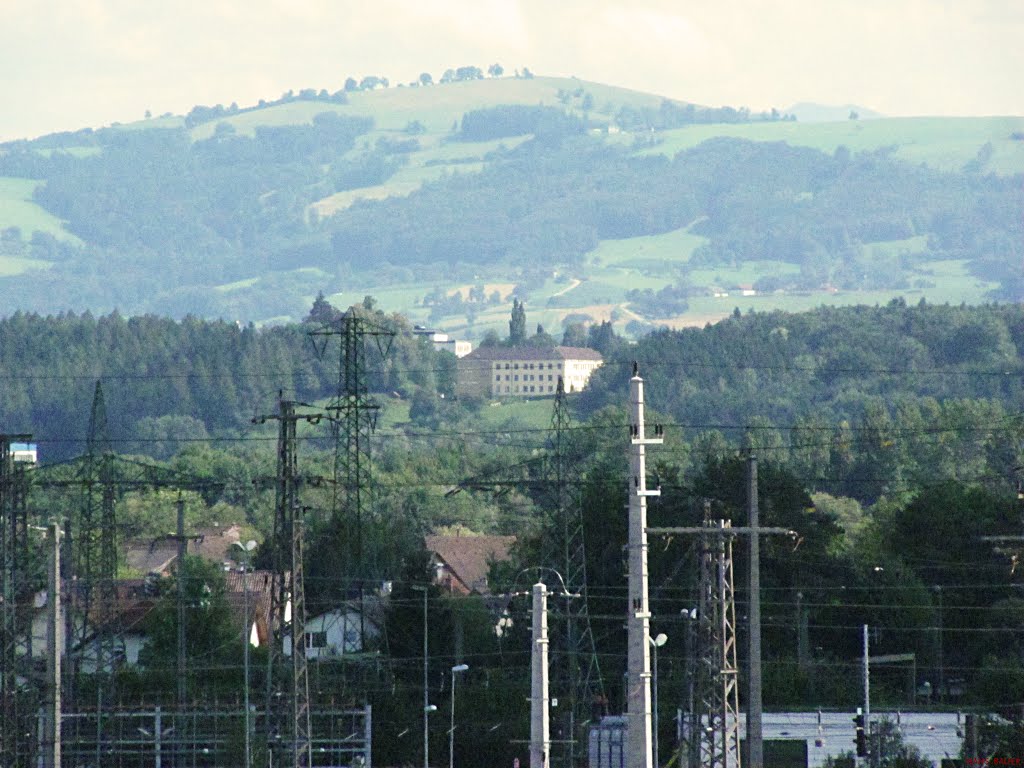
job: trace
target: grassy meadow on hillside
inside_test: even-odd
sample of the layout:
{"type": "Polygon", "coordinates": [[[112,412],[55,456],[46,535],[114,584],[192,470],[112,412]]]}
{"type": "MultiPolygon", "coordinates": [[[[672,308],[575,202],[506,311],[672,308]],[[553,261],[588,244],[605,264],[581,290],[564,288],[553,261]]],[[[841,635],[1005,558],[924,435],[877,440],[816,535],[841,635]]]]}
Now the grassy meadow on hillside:
{"type": "MultiPolygon", "coordinates": [[[[920,163],[943,170],[959,170],[976,158],[984,145],[992,144],[992,154],[979,170],[999,174],[1024,173],[1024,142],[1012,136],[1024,132],[1024,117],[912,117],[821,123],[773,122],[717,125],[695,125],[663,131],[654,145],[640,151],[644,154],[662,154],[670,157],[714,137],[727,136],[755,141],[781,141],[797,146],[804,146],[830,153],[843,145],[852,152],[891,149],[895,156],[909,162],[920,163]]],[[[631,137],[619,135],[619,141],[632,141],[631,137]]]]}
{"type": "Polygon", "coordinates": [[[33,201],[33,194],[39,182],[31,179],[0,177],[0,230],[16,227],[21,230],[23,237],[28,238],[34,232],[42,232],[64,240],[80,242],[77,238],[66,230],[63,222],[33,201]]]}
{"type": "Polygon", "coordinates": [[[25,247],[0,251],[0,279],[31,280],[30,269],[48,267],[59,279],[31,285],[37,301],[49,306],[53,287],[67,284],[63,308],[165,312],[234,317],[265,324],[297,320],[320,289],[341,307],[373,294],[381,307],[477,340],[489,330],[506,331],[511,290],[526,300],[531,320],[557,335],[568,316],[611,319],[637,333],[650,326],[701,324],[739,309],[797,309],[893,299],[981,303],[1014,288],[1005,264],[1016,237],[1003,214],[1017,203],[1006,193],[1005,175],[1024,172],[1024,117],[892,118],[805,123],[729,110],[705,110],[683,127],[668,127],[693,107],[652,95],[570,78],[502,77],[420,86],[402,85],[317,97],[300,96],[254,107],[197,107],[188,117],[167,115],[93,132],[81,131],[25,143],[29,156],[0,175],[0,230],[17,227],[25,247]],[[820,208],[843,193],[833,187],[820,199],[811,193],[820,177],[803,172],[812,163],[830,180],[842,146],[862,162],[858,201],[872,188],[906,199],[907,212],[894,216],[890,205],[857,204],[843,227],[860,226],[840,256],[820,208]],[[516,110],[569,114],[559,139],[550,144],[503,124],[497,139],[469,132],[463,116],[472,113],[496,126],[516,110]],[[992,229],[993,238],[961,248],[951,228],[968,225],[942,206],[958,205],[992,229]],[[28,244],[34,231],[89,248],[78,252],[32,251],[28,244]],[[733,150],[706,141],[730,137],[763,149],[740,148],[742,173],[718,164],[733,150]],[[833,260],[824,277],[805,274],[809,238],[833,260]],[[154,258],[177,271],[153,288],[139,259],[154,258]],[[499,303],[468,300],[470,286],[507,284],[499,303]],[[556,147],[569,135],[594,159],[592,167],[556,147]],[[758,177],[776,177],[794,195],[774,202],[758,177]],[[682,191],[703,165],[731,178],[724,187],[709,177],[682,191]],[[880,188],[870,174],[903,174],[896,191],[880,188]],[[949,197],[927,168],[950,174],[949,197]],[[667,166],[689,162],[688,172],[673,176],[667,166]],[[847,269],[837,290],[829,282],[836,270],[847,269]],[[117,273],[103,278],[95,265],[105,263],[117,273]],[[924,189],[931,201],[912,211],[924,189]],[[460,291],[462,302],[437,301],[460,291]],[[940,238],[931,229],[938,220],[946,229],[940,238]],[[799,218],[817,206],[816,221],[799,218]]]}

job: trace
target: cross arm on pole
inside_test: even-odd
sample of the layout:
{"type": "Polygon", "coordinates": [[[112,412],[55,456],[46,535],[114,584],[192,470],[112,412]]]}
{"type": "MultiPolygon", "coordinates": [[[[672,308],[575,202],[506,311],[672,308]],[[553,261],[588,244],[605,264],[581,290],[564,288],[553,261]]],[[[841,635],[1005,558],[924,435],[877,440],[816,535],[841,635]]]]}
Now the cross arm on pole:
{"type": "Polygon", "coordinates": [[[776,527],[735,527],[719,528],[704,526],[694,526],[692,527],[649,527],[645,529],[648,534],[664,536],[671,535],[784,535],[794,538],[798,536],[797,532],[791,529],[776,527]]]}

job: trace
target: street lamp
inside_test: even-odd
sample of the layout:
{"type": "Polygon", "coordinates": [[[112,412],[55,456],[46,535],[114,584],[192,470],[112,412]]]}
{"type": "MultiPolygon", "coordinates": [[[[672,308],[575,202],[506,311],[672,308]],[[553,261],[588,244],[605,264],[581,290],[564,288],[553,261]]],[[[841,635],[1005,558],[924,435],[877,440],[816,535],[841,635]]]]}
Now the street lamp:
{"type": "Polygon", "coordinates": [[[667,635],[663,633],[659,633],[656,637],[652,638],[648,635],[648,639],[653,649],[653,673],[652,677],[653,681],[652,689],[653,703],[653,730],[652,749],[655,768],[659,765],[658,750],[658,729],[659,725],[658,708],[658,649],[664,645],[667,641],[667,635]]]}
{"type": "Polygon", "coordinates": [[[244,762],[245,768],[251,768],[251,720],[249,690],[250,675],[249,650],[251,639],[251,634],[249,610],[249,584],[248,573],[250,569],[251,554],[257,545],[256,541],[250,540],[243,544],[239,541],[233,542],[233,547],[238,548],[243,556],[244,631],[244,646],[243,655],[244,677],[244,694],[245,756],[244,762]]]}
{"type": "Polygon", "coordinates": [[[423,593],[423,764],[424,768],[429,768],[429,713],[436,710],[436,706],[429,705],[428,652],[428,587],[424,585],[414,585],[411,589],[423,593]]]}
{"type": "Polygon", "coordinates": [[[459,664],[451,667],[451,708],[450,719],[449,742],[449,768],[454,768],[454,741],[455,719],[455,697],[456,673],[465,672],[469,668],[467,664],[459,664]]]}

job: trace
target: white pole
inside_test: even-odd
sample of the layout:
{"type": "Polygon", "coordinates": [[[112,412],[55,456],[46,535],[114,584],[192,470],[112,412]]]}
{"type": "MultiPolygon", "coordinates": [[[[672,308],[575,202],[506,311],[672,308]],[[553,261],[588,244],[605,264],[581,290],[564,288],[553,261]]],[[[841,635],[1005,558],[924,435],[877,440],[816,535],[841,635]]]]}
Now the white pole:
{"type": "Polygon", "coordinates": [[[463,672],[469,669],[468,664],[459,664],[451,667],[451,708],[450,719],[449,742],[449,768],[454,768],[454,743],[455,721],[455,697],[456,673],[463,672]]]}
{"type": "Polygon", "coordinates": [[[531,692],[530,768],[547,768],[550,752],[547,616],[547,591],[544,583],[536,583],[533,588],[532,645],[531,650],[532,679],[531,692]]]}
{"type": "Polygon", "coordinates": [[[429,768],[429,716],[430,712],[429,705],[428,630],[428,587],[424,585],[413,585],[412,590],[423,592],[423,713],[423,762],[424,768],[429,768]]]}
{"type": "Polygon", "coordinates": [[[646,497],[660,495],[659,491],[648,491],[646,487],[645,445],[662,443],[661,439],[649,439],[645,438],[643,383],[635,363],[631,382],[631,430],[630,473],[628,484],[628,591],[629,601],[627,619],[627,736],[626,768],[651,768],[653,760],[652,749],[652,701],[650,657],[650,616],[648,594],[648,551],[646,527],[646,497]]]}
{"type": "Polygon", "coordinates": [[[869,628],[866,623],[863,627],[863,682],[864,704],[864,721],[865,737],[867,741],[868,749],[869,755],[871,751],[870,699],[869,674],[870,666],[869,643],[869,628]]]}
{"type": "Polygon", "coordinates": [[[256,545],[256,541],[249,541],[244,544],[237,542],[233,543],[243,554],[243,584],[244,618],[243,645],[244,688],[243,692],[244,704],[244,722],[245,732],[244,747],[245,751],[244,760],[245,768],[251,768],[251,733],[252,729],[250,705],[250,650],[251,638],[249,580],[251,554],[256,545]]]}
{"type": "Polygon", "coordinates": [[[249,601],[249,564],[247,556],[244,568],[243,575],[244,615],[244,657],[243,661],[244,669],[244,698],[245,716],[244,720],[245,732],[245,756],[244,763],[246,768],[250,768],[251,762],[251,733],[250,688],[250,649],[251,635],[249,601]]]}
{"type": "Polygon", "coordinates": [[[47,666],[48,697],[46,713],[45,751],[44,764],[46,768],[60,768],[61,762],[61,664],[63,653],[64,625],[61,597],[61,586],[60,549],[61,529],[57,523],[51,523],[48,531],[51,547],[50,551],[48,579],[47,666]]]}
{"type": "Polygon", "coordinates": [[[869,648],[869,628],[866,623],[863,627],[863,681],[864,703],[864,712],[866,728],[870,717],[870,695],[869,672],[870,657],[869,648]]]}

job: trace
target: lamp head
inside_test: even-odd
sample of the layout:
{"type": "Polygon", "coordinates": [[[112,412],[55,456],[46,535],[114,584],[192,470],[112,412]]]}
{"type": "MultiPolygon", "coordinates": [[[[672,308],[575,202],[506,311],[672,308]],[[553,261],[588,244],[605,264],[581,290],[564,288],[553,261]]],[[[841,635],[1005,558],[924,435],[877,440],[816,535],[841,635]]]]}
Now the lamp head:
{"type": "Polygon", "coordinates": [[[430,713],[434,712],[437,710],[437,706],[431,704],[424,707],[424,712],[429,714],[430,713]]]}
{"type": "Polygon", "coordinates": [[[657,648],[662,647],[667,641],[667,635],[663,633],[659,633],[656,637],[650,639],[653,646],[657,648]]]}
{"type": "Polygon", "coordinates": [[[467,671],[469,668],[468,664],[459,664],[452,667],[451,670],[454,673],[467,671]]]}

